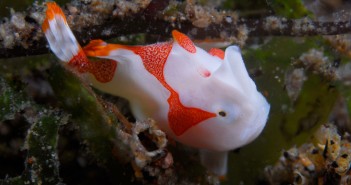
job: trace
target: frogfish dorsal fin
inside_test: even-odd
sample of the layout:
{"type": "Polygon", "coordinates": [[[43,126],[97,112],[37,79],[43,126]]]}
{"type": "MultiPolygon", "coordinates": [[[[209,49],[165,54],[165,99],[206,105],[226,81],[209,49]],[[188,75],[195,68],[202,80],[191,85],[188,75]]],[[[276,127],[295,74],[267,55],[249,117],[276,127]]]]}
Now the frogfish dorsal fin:
{"type": "Polygon", "coordinates": [[[194,44],[189,37],[182,33],[176,30],[173,30],[172,33],[173,39],[182,47],[186,50],[191,53],[196,53],[196,48],[194,44]]]}

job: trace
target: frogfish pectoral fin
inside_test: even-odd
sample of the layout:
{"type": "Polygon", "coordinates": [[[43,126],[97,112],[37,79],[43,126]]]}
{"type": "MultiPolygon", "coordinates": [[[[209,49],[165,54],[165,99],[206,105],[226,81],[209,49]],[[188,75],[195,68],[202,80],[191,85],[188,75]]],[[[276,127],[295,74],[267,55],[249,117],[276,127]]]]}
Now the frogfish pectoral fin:
{"type": "Polygon", "coordinates": [[[201,162],[203,166],[204,166],[212,173],[219,176],[225,176],[227,172],[227,166],[228,156],[228,152],[226,151],[222,152],[218,151],[213,151],[205,149],[201,149],[199,150],[200,158],[201,162]]]}

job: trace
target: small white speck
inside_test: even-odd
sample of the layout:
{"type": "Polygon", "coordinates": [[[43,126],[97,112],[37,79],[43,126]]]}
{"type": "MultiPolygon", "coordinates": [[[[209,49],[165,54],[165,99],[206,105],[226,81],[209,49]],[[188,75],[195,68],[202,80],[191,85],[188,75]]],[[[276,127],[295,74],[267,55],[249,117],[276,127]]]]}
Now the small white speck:
{"type": "Polygon", "coordinates": [[[225,19],[227,23],[232,23],[232,18],[229,16],[228,15],[225,19]]]}

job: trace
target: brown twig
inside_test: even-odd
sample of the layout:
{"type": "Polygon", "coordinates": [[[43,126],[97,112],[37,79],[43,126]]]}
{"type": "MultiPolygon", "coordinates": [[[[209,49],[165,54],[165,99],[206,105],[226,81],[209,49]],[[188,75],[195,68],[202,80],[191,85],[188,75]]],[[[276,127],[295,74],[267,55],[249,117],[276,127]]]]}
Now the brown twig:
{"type": "Polygon", "coordinates": [[[114,104],[103,100],[100,98],[99,97],[99,102],[107,109],[111,111],[118,119],[123,125],[126,133],[131,134],[132,132],[132,122],[131,124],[128,120],[119,110],[114,104]]]}
{"type": "MultiPolygon", "coordinates": [[[[109,39],[119,36],[139,33],[152,34],[168,37],[173,29],[177,29],[188,35],[193,39],[218,38],[225,40],[233,41],[238,44],[243,44],[247,36],[297,36],[330,35],[349,33],[351,30],[350,22],[317,22],[307,19],[289,20],[272,16],[256,20],[250,19],[238,19],[236,14],[232,12],[220,12],[210,8],[192,4],[190,2],[177,3],[166,1],[157,0],[151,1],[136,1],[132,3],[129,1],[108,1],[92,0],[88,3],[73,0],[73,2],[62,7],[68,19],[69,24],[80,42],[84,44],[93,39],[109,39]]],[[[5,19],[0,25],[0,58],[5,58],[43,54],[49,52],[46,41],[40,28],[44,15],[44,5],[39,5],[35,4],[24,13],[13,13],[9,19],[5,19]]]]}

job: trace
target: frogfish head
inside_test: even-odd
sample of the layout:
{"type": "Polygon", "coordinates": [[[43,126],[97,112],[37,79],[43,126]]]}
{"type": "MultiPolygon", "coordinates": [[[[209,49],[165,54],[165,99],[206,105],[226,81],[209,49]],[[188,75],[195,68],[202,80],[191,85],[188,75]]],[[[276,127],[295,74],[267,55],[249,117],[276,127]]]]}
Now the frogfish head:
{"type": "MultiPolygon", "coordinates": [[[[183,82],[179,82],[182,86],[178,85],[182,90],[180,94],[181,99],[184,104],[194,106],[215,114],[217,116],[205,120],[193,127],[176,139],[195,147],[218,151],[228,151],[243,146],[254,140],[262,131],[267,121],[270,106],[263,95],[258,91],[254,82],[250,77],[243,61],[239,47],[235,46],[230,46],[225,51],[223,59],[209,54],[200,48],[196,48],[196,53],[189,55],[183,55],[183,59],[194,65],[189,70],[197,71],[192,73],[185,73],[190,75],[186,77],[186,83],[194,84],[188,88],[183,82]]],[[[177,87],[177,83],[173,80],[175,87],[177,87]]]]}

